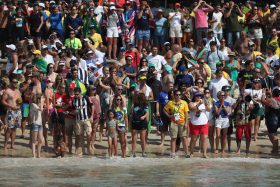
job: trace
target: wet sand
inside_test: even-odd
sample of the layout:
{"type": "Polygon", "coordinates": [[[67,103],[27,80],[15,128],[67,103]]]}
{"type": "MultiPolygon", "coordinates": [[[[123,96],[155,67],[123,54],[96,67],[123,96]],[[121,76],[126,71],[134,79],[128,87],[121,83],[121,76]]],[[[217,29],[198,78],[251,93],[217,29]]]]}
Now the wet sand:
{"type": "MultiPolygon", "coordinates": [[[[280,158],[280,155],[273,155],[270,153],[272,146],[269,140],[267,133],[266,128],[263,122],[262,122],[259,134],[258,141],[251,141],[250,151],[249,158],[280,158]]],[[[26,131],[25,138],[23,139],[20,138],[20,131],[18,128],[17,136],[14,149],[9,149],[6,153],[3,148],[4,138],[2,134],[0,136],[0,157],[22,157],[26,158],[28,157],[32,157],[32,153],[29,144],[29,130],[26,131]]],[[[164,146],[160,148],[160,136],[157,136],[153,130],[149,136],[148,144],[146,150],[148,158],[162,158],[170,156],[170,138],[167,134],[164,146]]],[[[95,143],[95,148],[94,155],[85,155],[82,157],[92,157],[105,158],[107,155],[107,147],[108,149],[107,137],[103,137],[103,139],[101,142],[97,141],[95,143]]],[[[239,157],[243,158],[246,157],[245,150],[245,137],[242,141],[241,154],[237,156],[236,152],[237,148],[236,147],[235,135],[233,132],[232,136],[231,147],[231,153],[226,152],[225,158],[234,157],[239,157]]],[[[52,138],[49,134],[49,148],[42,147],[41,157],[46,158],[50,158],[55,157],[53,150],[52,138]]],[[[131,136],[128,132],[128,150],[127,155],[130,156],[131,154],[131,136]]],[[[136,150],[136,155],[141,158],[141,149],[139,139],[136,150]]],[[[218,158],[222,157],[221,153],[217,154],[211,153],[208,150],[208,156],[218,158]]],[[[179,157],[183,157],[182,144],[178,153],[179,157]]],[[[66,157],[78,157],[77,155],[71,154],[67,154],[66,157]]],[[[197,150],[193,157],[201,157],[197,150]]],[[[118,149],[119,157],[121,154],[120,145],[118,143],[118,149]]],[[[73,151],[74,153],[74,146],[73,151]]],[[[98,138],[98,132],[97,135],[98,138]]],[[[197,143],[198,146],[198,140],[197,143]]]]}

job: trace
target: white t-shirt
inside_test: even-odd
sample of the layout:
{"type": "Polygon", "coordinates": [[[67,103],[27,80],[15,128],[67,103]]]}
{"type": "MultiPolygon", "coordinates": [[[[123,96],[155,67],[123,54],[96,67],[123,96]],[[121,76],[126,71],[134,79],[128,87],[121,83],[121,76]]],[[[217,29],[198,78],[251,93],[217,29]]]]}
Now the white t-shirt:
{"type": "MultiPolygon", "coordinates": [[[[148,64],[153,64],[155,66],[155,70],[158,71],[160,71],[165,64],[167,64],[167,63],[163,56],[159,55],[153,56],[154,55],[149,55],[147,58],[148,64]]],[[[161,78],[161,73],[158,73],[157,76],[157,80],[160,80],[161,78]]]]}
{"type": "Polygon", "coordinates": [[[38,105],[34,103],[31,103],[30,108],[30,122],[35,124],[38,125],[42,125],[42,112],[38,105]]]}
{"type": "Polygon", "coordinates": [[[54,64],[54,60],[52,55],[46,54],[46,56],[42,58],[48,63],[46,64],[54,64]]]}
{"type": "MultiPolygon", "coordinates": [[[[263,92],[263,90],[262,89],[258,90],[249,89],[245,89],[245,93],[246,95],[250,95],[252,98],[252,100],[255,96],[258,100],[261,100],[263,92]]],[[[251,100],[250,104],[254,104],[253,100],[252,102],[251,100]]],[[[261,105],[259,106],[262,106],[260,102],[257,102],[261,105]]]]}
{"type": "Polygon", "coordinates": [[[190,120],[193,125],[204,125],[208,123],[208,118],[206,114],[206,108],[204,104],[200,104],[198,108],[201,112],[199,117],[197,117],[195,112],[191,111],[190,114],[190,120]]]}
{"type": "Polygon", "coordinates": [[[170,25],[171,29],[173,27],[181,27],[181,22],[182,14],[179,12],[176,13],[174,12],[170,13],[169,12],[169,17],[173,17],[171,16],[175,15],[170,21],[170,25]]]}
{"type": "Polygon", "coordinates": [[[217,21],[213,23],[212,26],[213,31],[215,34],[219,34],[223,33],[223,28],[222,30],[221,23],[223,14],[220,12],[217,13],[213,12],[212,20],[216,20],[217,21]]]}
{"type": "MultiPolygon", "coordinates": [[[[145,96],[146,97],[148,98],[150,94],[151,91],[152,93],[152,89],[147,85],[145,85],[146,89],[145,96]]],[[[135,89],[136,92],[139,92],[140,90],[140,85],[137,85],[135,89]]]]}
{"type": "Polygon", "coordinates": [[[279,62],[279,57],[276,55],[269,57],[266,58],[265,62],[267,65],[271,65],[272,68],[275,64],[278,64],[276,63],[280,64],[279,63],[278,60],[279,62]],[[270,62],[273,61],[272,63],[270,62]]]}
{"type": "Polygon", "coordinates": [[[217,95],[218,92],[221,91],[222,87],[225,86],[229,86],[228,80],[223,77],[219,79],[215,79],[211,80],[209,87],[209,88],[212,92],[214,102],[215,101],[217,101],[218,100],[217,95]]]}

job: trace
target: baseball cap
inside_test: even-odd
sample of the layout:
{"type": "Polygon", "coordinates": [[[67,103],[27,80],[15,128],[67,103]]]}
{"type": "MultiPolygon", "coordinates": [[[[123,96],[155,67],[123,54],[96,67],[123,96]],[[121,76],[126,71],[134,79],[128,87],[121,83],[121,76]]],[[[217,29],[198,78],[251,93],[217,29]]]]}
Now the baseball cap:
{"type": "Polygon", "coordinates": [[[222,89],[222,91],[227,91],[231,89],[230,86],[223,86],[222,89]]]}
{"type": "Polygon", "coordinates": [[[13,44],[9,44],[11,45],[6,45],[6,47],[14,51],[15,49],[16,51],[16,46],[13,44]]]}
{"type": "Polygon", "coordinates": [[[64,66],[65,64],[65,62],[64,61],[60,61],[58,64],[60,67],[60,65],[64,66]]]}
{"type": "Polygon", "coordinates": [[[33,54],[37,55],[41,55],[41,51],[39,50],[35,50],[34,49],[33,54]]]}
{"type": "Polygon", "coordinates": [[[176,4],[175,2],[175,6],[181,6],[181,4],[177,2],[176,4]]]}
{"type": "Polygon", "coordinates": [[[48,49],[48,46],[44,45],[43,44],[42,49],[48,49]]]}
{"type": "Polygon", "coordinates": [[[41,2],[37,5],[39,5],[41,7],[45,8],[45,4],[41,2]]]}
{"type": "Polygon", "coordinates": [[[163,12],[163,10],[162,9],[158,9],[157,13],[158,12],[163,12]]]}
{"type": "Polygon", "coordinates": [[[116,7],[114,6],[110,6],[110,10],[116,10],[116,7]]]}
{"type": "Polygon", "coordinates": [[[145,76],[141,76],[140,75],[139,80],[146,80],[148,78],[145,76]]]}
{"type": "Polygon", "coordinates": [[[274,9],[277,8],[276,5],[272,4],[270,5],[270,9],[274,9]]]}

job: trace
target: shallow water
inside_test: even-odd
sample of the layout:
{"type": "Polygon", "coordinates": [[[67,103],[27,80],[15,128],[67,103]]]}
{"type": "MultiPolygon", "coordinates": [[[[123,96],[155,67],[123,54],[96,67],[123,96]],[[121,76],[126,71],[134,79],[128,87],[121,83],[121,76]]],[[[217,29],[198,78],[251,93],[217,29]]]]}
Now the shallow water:
{"type": "Polygon", "coordinates": [[[187,159],[177,158],[179,159],[159,158],[128,158],[124,159],[120,158],[109,159],[97,158],[73,158],[51,159],[9,158],[5,158],[0,160],[0,186],[95,186],[224,186],[279,186],[280,182],[280,160],[276,159],[249,159],[243,158],[211,159],[201,159],[197,158],[187,159]]]}

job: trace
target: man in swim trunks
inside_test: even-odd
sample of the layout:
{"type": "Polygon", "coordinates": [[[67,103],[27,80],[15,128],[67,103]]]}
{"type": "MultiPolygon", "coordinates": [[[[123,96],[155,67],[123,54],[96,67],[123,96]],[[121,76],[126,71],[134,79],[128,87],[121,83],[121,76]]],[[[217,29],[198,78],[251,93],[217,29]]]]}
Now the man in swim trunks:
{"type": "Polygon", "coordinates": [[[21,114],[20,106],[22,102],[21,94],[18,88],[18,80],[15,78],[11,78],[11,83],[10,88],[7,89],[2,98],[2,103],[7,109],[6,121],[7,129],[5,133],[5,138],[4,149],[7,150],[7,146],[9,138],[11,138],[11,149],[13,149],[16,136],[16,129],[20,127],[22,115],[21,114]]]}

